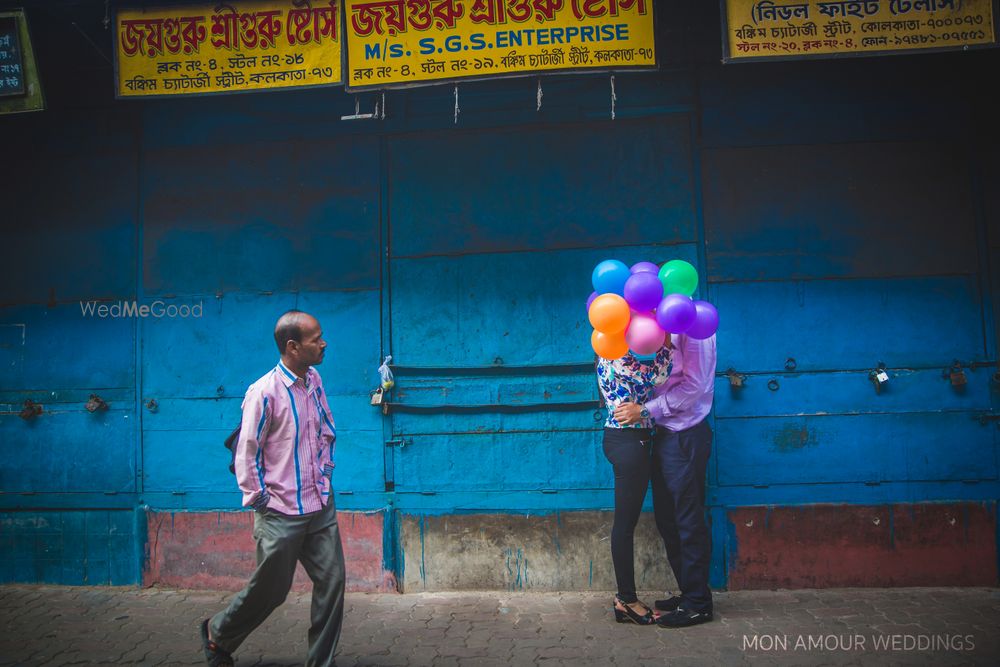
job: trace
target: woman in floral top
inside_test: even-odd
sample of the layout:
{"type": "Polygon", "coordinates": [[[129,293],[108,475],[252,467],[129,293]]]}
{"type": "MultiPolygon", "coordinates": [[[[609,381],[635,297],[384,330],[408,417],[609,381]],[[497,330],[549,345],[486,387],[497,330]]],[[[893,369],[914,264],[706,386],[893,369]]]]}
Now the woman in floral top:
{"type": "Polygon", "coordinates": [[[643,404],[652,399],[655,386],[665,382],[670,372],[671,350],[668,342],[657,354],[651,365],[642,364],[631,352],[616,360],[597,359],[596,366],[598,383],[608,411],[604,427],[603,448],[605,455],[614,468],[615,486],[615,508],[611,539],[612,557],[618,588],[614,603],[615,617],[618,622],[633,622],[643,625],[654,624],[652,611],[637,598],[634,569],[634,549],[633,536],[641,511],[650,477],[650,448],[652,440],[653,419],[645,411],[638,423],[626,426],[619,424],[614,417],[615,407],[624,402],[643,404]]]}

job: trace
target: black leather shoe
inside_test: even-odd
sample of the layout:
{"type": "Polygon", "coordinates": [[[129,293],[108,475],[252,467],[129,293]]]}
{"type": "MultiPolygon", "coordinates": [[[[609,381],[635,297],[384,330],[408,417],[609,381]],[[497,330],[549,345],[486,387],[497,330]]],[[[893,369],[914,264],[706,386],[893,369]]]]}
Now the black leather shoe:
{"type": "Polygon", "coordinates": [[[671,612],[677,609],[680,605],[682,601],[681,597],[677,596],[672,596],[667,599],[656,600],[654,603],[654,608],[659,611],[667,612],[671,612]]]}
{"type": "Polygon", "coordinates": [[[671,612],[663,614],[656,619],[656,623],[662,627],[675,628],[686,627],[708,622],[713,620],[713,614],[711,610],[700,612],[685,609],[681,607],[679,607],[671,612]]]}
{"type": "MultiPolygon", "coordinates": [[[[629,605],[638,603],[625,603],[616,595],[614,599],[615,603],[613,606],[616,622],[621,623],[635,623],[641,625],[651,625],[656,622],[653,615],[652,611],[647,608],[644,614],[636,611],[629,605]]],[[[645,609],[645,605],[639,602],[640,605],[645,609]]]]}

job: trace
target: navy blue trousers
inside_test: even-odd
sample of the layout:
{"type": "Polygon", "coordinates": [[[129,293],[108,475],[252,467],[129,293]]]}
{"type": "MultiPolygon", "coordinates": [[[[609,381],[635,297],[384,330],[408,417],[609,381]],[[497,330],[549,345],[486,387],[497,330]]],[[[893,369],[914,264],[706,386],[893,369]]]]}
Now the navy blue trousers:
{"type": "Polygon", "coordinates": [[[706,421],[683,431],[673,432],[658,426],[655,433],[652,450],[652,485],[654,510],[657,527],[665,545],[667,556],[680,589],[683,609],[704,612],[712,610],[712,595],[708,584],[711,548],[711,538],[705,517],[705,490],[707,465],[711,451],[712,432],[706,421]]]}

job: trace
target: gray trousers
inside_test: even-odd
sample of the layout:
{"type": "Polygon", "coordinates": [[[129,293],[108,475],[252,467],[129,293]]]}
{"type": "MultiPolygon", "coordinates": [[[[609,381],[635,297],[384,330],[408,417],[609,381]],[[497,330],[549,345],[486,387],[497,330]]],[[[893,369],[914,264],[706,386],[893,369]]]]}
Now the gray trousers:
{"type": "Polygon", "coordinates": [[[211,618],[209,626],[212,639],[225,650],[233,653],[244,641],[286,598],[292,583],[297,561],[301,561],[313,584],[307,660],[307,667],[329,667],[335,664],[334,653],[340,637],[344,607],[345,577],[344,558],[333,497],[321,511],[301,516],[287,516],[271,510],[255,514],[253,535],[256,542],[257,567],[246,587],[232,599],[228,607],[211,618]]]}

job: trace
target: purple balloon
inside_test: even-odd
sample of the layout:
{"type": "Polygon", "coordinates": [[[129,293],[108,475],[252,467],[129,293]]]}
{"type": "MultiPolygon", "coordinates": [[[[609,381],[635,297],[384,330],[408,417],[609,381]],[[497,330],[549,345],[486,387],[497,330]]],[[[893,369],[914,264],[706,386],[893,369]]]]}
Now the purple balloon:
{"type": "Polygon", "coordinates": [[[656,309],[656,320],[663,330],[670,333],[685,333],[695,321],[697,313],[695,302],[688,296],[681,294],[669,294],[660,301],[656,309]]]}
{"type": "Polygon", "coordinates": [[[710,303],[703,301],[693,301],[696,308],[696,316],[694,322],[685,333],[691,338],[702,340],[710,337],[717,332],[719,321],[719,317],[716,308],[710,303]]]}
{"type": "Polygon", "coordinates": [[[633,274],[644,272],[650,272],[656,274],[659,272],[659,267],[654,263],[642,261],[635,264],[630,268],[630,272],[633,274]]]}
{"type": "Polygon", "coordinates": [[[647,313],[657,306],[663,296],[663,285],[657,274],[648,272],[639,272],[630,276],[625,283],[623,296],[633,310],[647,313]]]}
{"type": "Polygon", "coordinates": [[[589,315],[589,310],[592,303],[596,298],[597,298],[598,294],[596,291],[591,293],[587,300],[586,308],[589,315]]]}

